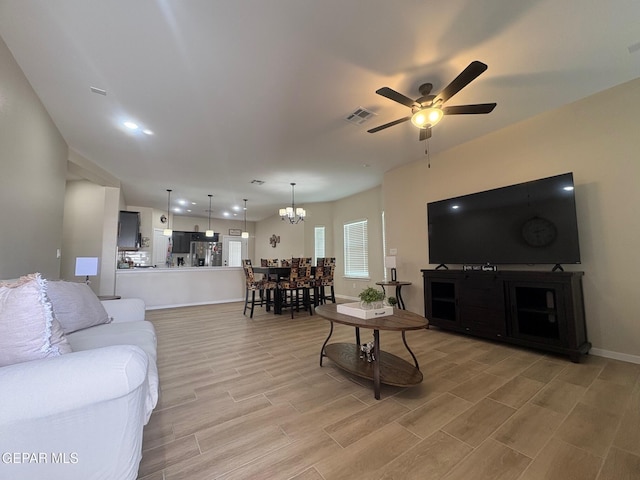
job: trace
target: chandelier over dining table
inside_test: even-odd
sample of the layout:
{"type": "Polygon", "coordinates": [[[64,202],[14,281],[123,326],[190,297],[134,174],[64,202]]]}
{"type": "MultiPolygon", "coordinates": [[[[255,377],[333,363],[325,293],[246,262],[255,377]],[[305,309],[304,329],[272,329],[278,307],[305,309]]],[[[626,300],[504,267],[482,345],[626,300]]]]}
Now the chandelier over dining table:
{"type": "Polygon", "coordinates": [[[279,214],[283,220],[288,219],[291,224],[296,224],[305,219],[306,215],[306,210],[300,207],[295,208],[295,187],[296,183],[291,183],[292,191],[292,202],[290,207],[280,208],[279,210],[279,214]]]}

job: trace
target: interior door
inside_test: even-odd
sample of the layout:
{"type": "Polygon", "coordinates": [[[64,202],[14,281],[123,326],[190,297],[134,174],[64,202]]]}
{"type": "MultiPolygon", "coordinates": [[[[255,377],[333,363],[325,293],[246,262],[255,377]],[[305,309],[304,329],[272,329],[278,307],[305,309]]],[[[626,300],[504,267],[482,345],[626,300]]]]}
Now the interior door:
{"type": "Polygon", "coordinates": [[[235,236],[223,235],[223,249],[222,253],[223,261],[223,266],[240,267],[242,266],[242,259],[247,258],[248,252],[248,239],[244,239],[241,237],[235,236]]]}
{"type": "Polygon", "coordinates": [[[154,229],[153,246],[153,259],[152,264],[159,266],[165,266],[170,237],[163,235],[163,229],[158,229],[154,229]]]}

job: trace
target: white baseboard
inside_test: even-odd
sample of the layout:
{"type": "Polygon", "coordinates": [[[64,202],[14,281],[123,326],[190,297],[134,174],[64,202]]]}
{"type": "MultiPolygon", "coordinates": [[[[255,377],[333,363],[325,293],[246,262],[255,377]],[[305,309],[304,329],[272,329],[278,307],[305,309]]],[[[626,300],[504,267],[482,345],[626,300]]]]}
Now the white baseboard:
{"type": "Polygon", "coordinates": [[[640,356],[615,352],[597,348],[591,348],[589,352],[591,354],[602,357],[614,359],[627,362],[636,364],[640,364],[640,356]]]}
{"type": "Polygon", "coordinates": [[[347,300],[358,301],[360,300],[359,297],[355,297],[343,295],[340,295],[336,294],[335,297],[338,298],[346,299],[347,300]]]}

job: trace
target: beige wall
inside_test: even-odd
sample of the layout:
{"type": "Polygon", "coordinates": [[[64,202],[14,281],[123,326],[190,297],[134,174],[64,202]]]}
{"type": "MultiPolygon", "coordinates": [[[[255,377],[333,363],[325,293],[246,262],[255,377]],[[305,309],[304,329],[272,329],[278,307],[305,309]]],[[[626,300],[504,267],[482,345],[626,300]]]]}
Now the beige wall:
{"type": "Polygon", "coordinates": [[[97,295],[113,295],[115,291],[115,273],[117,246],[118,213],[124,202],[119,180],[80,154],[70,149],[67,164],[67,171],[74,177],[84,179],[67,181],[65,196],[61,269],[61,278],[68,281],[82,281],[81,277],[75,277],[75,259],[82,256],[99,257],[98,275],[90,279],[90,286],[97,295]]]}
{"type": "Polygon", "coordinates": [[[335,250],[333,218],[334,206],[333,202],[327,202],[325,203],[316,203],[310,204],[305,208],[307,215],[305,221],[305,226],[304,249],[306,256],[313,257],[315,249],[315,226],[325,226],[325,257],[335,257],[335,250]]]}
{"type": "Polygon", "coordinates": [[[79,281],[83,279],[75,276],[75,257],[99,257],[99,267],[98,276],[90,278],[92,289],[98,294],[110,295],[114,293],[116,250],[116,238],[118,219],[119,188],[106,187],[84,180],[67,182],[63,228],[63,241],[61,271],[61,278],[68,281],[79,281]]]}
{"type": "Polygon", "coordinates": [[[432,157],[430,170],[425,158],[385,174],[383,186],[388,248],[398,248],[398,277],[413,282],[404,298],[410,310],[424,315],[421,269],[435,266],[428,264],[426,202],[572,171],[574,175],[582,265],[565,266],[565,270],[585,271],[583,284],[589,338],[597,354],[615,352],[637,357],[627,359],[640,360],[640,297],[635,279],[640,268],[640,255],[637,250],[640,236],[640,157],[640,139],[637,116],[640,109],[640,83],[639,79],[475,140],[432,157]]]}
{"type": "Polygon", "coordinates": [[[272,258],[285,259],[295,257],[312,256],[313,250],[307,251],[305,245],[305,239],[307,235],[307,221],[296,224],[291,224],[287,221],[283,221],[276,213],[275,215],[256,223],[255,232],[255,243],[254,256],[252,259],[254,265],[258,265],[261,258],[272,258]],[[280,237],[280,241],[274,249],[269,241],[273,234],[280,237]]]}
{"type": "Polygon", "coordinates": [[[321,225],[325,226],[326,257],[336,257],[335,291],[338,296],[357,299],[358,294],[368,286],[375,286],[375,282],[382,280],[384,275],[383,264],[382,229],[382,187],[377,187],[334,202],[312,203],[303,206],[307,213],[305,221],[293,225],[282,220],[277,214],[256,223],[255,234],[256,247],[253,262],[256,266],[261,258],[275,258],[280,259],[305,256],[314,257],[314,228],[321,225]],[[368,219],[370,279],[352,279],[344,277],[344,250],[343,227],[345,223],[363,219],[368,219]],[[274,234],[280,237],[280,241],[275,248],[271,247],[268,239],[274,234]]]}
{"type": "Polygon", "coordinates": [[[62,232],[67,154],[67,145],[4,43],[0,38],[0,189],[3,207],[0,211],[0,278],[14,278],[23,274],[39,271],[47,278],[59,278],[60,262],[57,256],[57,250],[62,248],[62,232]]]}
{"type": "Polygon", "coordinates": [[[333,207],[333,248],[336,259],[336,270],[334,279],[336,294],[350,298],[356,298],[361,291],[368,286],[376,287],[375,282],[382,280],[384,275],[383,266],[382,221],[382,190],[380,186],[366,191],[334,202],[333,207]],[[369,279],[353,279],[344,277],[344,243],[343,230],[344,224],[361,219],[367,219],[369,256],[369,279]]]}

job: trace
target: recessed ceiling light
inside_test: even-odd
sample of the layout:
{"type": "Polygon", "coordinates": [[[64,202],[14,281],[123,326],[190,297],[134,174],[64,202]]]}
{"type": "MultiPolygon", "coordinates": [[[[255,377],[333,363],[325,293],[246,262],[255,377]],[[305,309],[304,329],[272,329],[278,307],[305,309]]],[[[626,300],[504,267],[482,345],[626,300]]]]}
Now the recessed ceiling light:
{"type": "Polygon", "coordinates": [[[143,132],[143,133],[147,135],[154,135],[154,132],[148,129],[145,129],[141,131],[143,132]]]}
{"type": "Polygon", "coordinates": [[[127,122],[124,122],[124,126],[132,130],[136,130],[139,128],[137,124],[133,122],[129,121],[125,121],[127,122]]]}
{"type": "Polygon", "coordinates": [[[223,212],[223,214],[226,218],[227,217],[230,215],[229,212],[225,212],[227,211],[223,212]]]}

